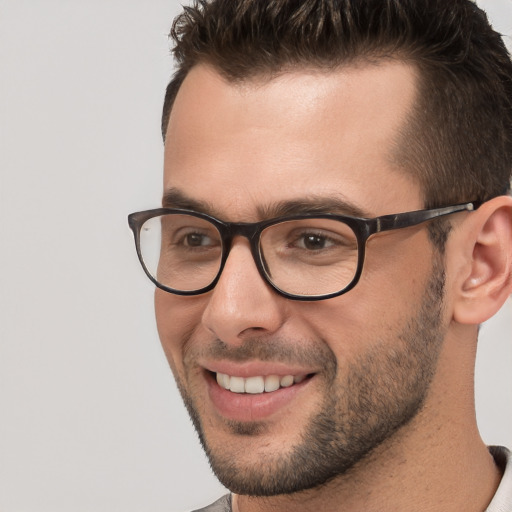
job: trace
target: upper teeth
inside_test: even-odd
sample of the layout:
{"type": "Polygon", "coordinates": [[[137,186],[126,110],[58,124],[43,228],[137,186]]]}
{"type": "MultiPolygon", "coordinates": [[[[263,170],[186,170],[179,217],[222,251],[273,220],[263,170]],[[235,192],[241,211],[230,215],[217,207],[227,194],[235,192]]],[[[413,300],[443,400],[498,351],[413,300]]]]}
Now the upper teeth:
{"type": "Polygon", "coordinates": [[[262,376],[257,376],[246,378],[226,375],[228,374],[217,373],[217,381],[220,386],[225,389],[237,393],[246,393],[255,394],[275,391],[282,387],[288,387],[295,383],[299,383],[303,381],[306,375],[292,376],[294,375],[288,375],[280,377],[276,375],[262,376]]]}

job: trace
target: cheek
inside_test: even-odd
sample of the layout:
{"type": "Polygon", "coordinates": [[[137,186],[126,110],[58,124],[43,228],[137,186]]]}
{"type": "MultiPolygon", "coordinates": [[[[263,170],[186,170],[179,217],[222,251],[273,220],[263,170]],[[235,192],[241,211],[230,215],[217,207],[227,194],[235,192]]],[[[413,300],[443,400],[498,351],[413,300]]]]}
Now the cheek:
{"type": "Polygon", "coordinates": [[[372,246],[372,241],[368,244],[364,269],[359,282],[352,290],[339,297],[315,303],[297,304],[301,308],[300,315],[310,331],[319,339],[324,340],[336,354],[341,365],[343,360],[349,360],[370,347],[385,342],[393,342],[398,332],[417,311],[423,299],[426,284],[431,276],[432,257],[428,242],[422,239],[421,243],[413,235],[401,241],[392,240],[378,241],[372,246]]]}
{"type": "Polygon", "coordinates": [[[201,324],[202,315],[204,308],[203,301],[197,297],[183,297],[170,294],[159,289],[157,289],[154,296],[156,320],[159,335],[161,343],[169,363],[173,371],[181,374],[184,348],[201,324]]]}
{"type": "Polygon", "coordinates": [[[360,285],[362,291],[366,292],[373,300],[381,303],[380,307],[393,311],[393,309],[406,310],[420,299],[423,295],[425,286],[431,275],[433,262],[432,250],[425,228],[413,232],[407,230],[397,231],[370,239],[367,245],[366,259],[360,285]]]}

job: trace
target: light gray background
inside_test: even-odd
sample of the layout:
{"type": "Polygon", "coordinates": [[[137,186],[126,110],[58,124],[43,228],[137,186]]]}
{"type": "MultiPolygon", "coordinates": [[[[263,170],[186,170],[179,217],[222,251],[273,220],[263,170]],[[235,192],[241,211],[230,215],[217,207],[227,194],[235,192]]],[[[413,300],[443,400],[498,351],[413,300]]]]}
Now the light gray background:
{"type": "MultiPolygon", "coordinates": [[[[157,338],[152,309],[152,286],[140,270],[125,219],[129,212],[158,206],[161,187],[162,147],[159,130],[161,101],[172,67],[166,35],[180,4],[174,0],[0,0],[0,439],[0,512],[117,512],[190,510],[213,499],[224,491],[210,473],[175,388],[157,338]]],[[[512,445],[512,305],[509,301],[500,314],[482,330],[477,379],[477,415],[486,442],[512,445]]],[[[512,35],[512,0],[482,0],[499,30],[512,35]]]]}

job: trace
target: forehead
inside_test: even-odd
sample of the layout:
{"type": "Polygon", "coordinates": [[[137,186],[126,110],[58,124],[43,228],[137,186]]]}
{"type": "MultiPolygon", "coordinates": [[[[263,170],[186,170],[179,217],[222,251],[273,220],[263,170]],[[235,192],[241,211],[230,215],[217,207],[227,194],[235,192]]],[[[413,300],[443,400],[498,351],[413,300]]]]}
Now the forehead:
{"type": "Polygon", "coordinates": [[[344,68],[329,72],[314,70],[293,70],[272,78],[259,78],[239,83],[229,83],[210,67],[201,65],[191,70],[177,95],[169,121],[165,150],[164,190],[177,189],[185,195],[210,204],[225,217],[250,217],[269,204],[308,197],[335,197],[366,211],[375,210],[378,214],[389,213],[407,208],[409,203],[419,207],[419,190],[408,174],[398,167],[393,158],[399,136],[413,105],[416,92],[414,69],[402,63],[388,62],[380,64],[344,68]]]}

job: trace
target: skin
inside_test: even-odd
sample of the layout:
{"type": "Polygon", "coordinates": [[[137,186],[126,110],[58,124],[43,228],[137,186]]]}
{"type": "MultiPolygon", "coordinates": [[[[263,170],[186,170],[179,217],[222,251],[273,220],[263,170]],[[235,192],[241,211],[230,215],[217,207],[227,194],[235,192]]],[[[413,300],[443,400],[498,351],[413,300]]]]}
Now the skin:
{"type": "MultiPolygon", "coordinates": [[[[293,302],[275,294],[257,273],[246,239],[237,239],[216,289],[200,296],[182,297],[156,290],[155,301],[158,328],[164,350],[183,394],[191,400],[209,452],[235,462],[237,470],[251,475],[254,468],[275,467],[294,450],[333,389],[349,389],[348,375],[368,354],[376,356],[403,349],[402,331],[419,312],[437,260],[424,225],[380,235],[369,241],[363,276],[357,286],[346,295],[320,302],[293,302]],[[251,347],[279,346],[287,356],[278,371],[315,375],[268,415],[261,416],[257,405],[245,400],[239,417],[232,418],[210,398],[212,382],[205,370],[227,369],[231,375],[261,375],[279,353],[251,347]],[[294,357],[294,346],[296,354],[327,354],[337,368],[329,383],[322,359],[294,357]],[[228,354],[252,354],[250,361],[223,360],[219,346],[228,354]]],[[[290,71],[274,79],[237,84],[226,83],[213,69],[200,65],[192,70],[179,91],[169,122],[165,152],[164,191],[176,190],[224,221],[256,222],[279,202],[313,197],[342,199],[371,217],[423,208],[420,189],[393,160],[394,144],[416,98],[416,76],[413,68],[397,62],[346,68],[329,73],[306,70],[290,71]]],[[[410,422],[392,432],[349,470],[323,486],[296,493],[269,497],[235,496],[235,507],[244,512],[260,510],[386,511],[415,510],[485,510],[501,478],[479,436],[474,415],[472,382],[477,330],[475,319],[486,264],[474,265],[474,242],[492,217],[509,234],[506,216],[511,203],[503,202],[476,212],[455,215],[447,248],[445,298],[436,329],[439,336],[432,344],[432,378],[425,384],[423,405],[410,422]]],[[[487,307],[494,311],[506,290],[487,307]]],[[[376,383],[380,378],[378,366],[374,368],[376,383]]]]}

